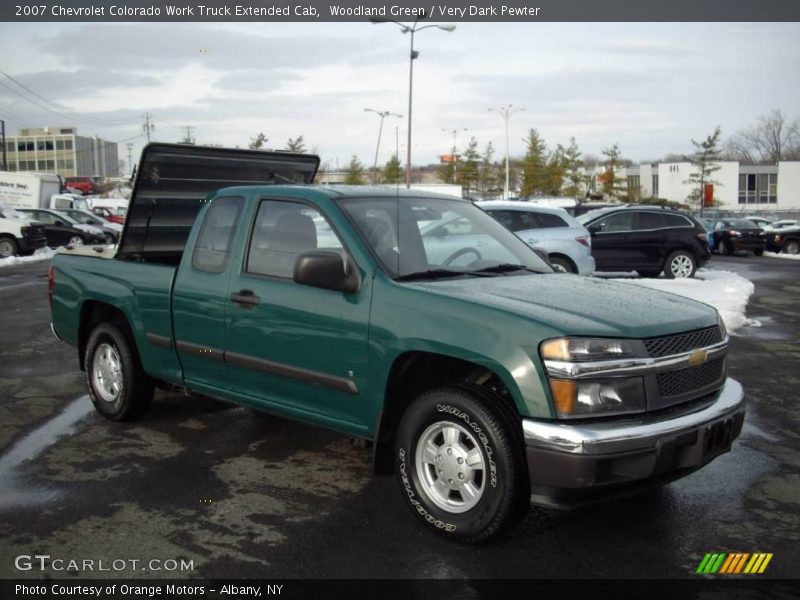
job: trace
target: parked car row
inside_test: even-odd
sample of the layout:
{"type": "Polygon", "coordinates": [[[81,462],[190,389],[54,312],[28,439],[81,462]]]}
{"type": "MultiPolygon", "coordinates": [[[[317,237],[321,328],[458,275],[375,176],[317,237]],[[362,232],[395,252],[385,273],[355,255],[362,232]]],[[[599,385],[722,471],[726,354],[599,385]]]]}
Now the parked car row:
{"type": "Polygon", "coordinates": [[[0,259],[18,255],[30,254],[43,247],[73,246],[99,244],[112,245],[118,242],[123,226],[118,222],[107,220],[91,212],[75,208],[52,209],[48,208],[32,208],[0,206],[0,259]]]}

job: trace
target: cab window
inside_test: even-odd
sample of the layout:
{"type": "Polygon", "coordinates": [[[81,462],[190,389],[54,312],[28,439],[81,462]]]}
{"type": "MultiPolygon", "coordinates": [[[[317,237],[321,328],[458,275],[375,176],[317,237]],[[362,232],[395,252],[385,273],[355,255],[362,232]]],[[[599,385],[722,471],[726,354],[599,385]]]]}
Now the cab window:
{"type": "Polygon", "coordinates": [[[192,259],[192,265],[196,270],[213,273],[223,273],[227,268],[236,228],[244,203],[243,197],[224,197],[216,199],[208,211],[197,239],[192,259]]]}

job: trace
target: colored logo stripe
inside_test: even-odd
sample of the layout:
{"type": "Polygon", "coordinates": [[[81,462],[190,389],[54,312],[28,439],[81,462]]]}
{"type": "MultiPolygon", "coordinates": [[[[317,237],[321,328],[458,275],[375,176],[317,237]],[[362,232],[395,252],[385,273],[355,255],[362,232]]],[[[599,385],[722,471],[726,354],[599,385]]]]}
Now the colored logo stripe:
{"type": "Polygon", "coordinates": [[[773,553],[706,553],[703,559],[697,569],[695,573],[706,574],[737,574],[741,573],[750,574],[757,574],[764,573],[773,556],[773,553]]]}

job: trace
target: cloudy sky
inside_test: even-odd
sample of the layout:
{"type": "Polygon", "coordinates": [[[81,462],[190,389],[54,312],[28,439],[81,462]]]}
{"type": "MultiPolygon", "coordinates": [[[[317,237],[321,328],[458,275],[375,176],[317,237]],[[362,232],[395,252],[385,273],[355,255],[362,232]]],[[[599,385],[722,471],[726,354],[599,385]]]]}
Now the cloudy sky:
{"type": "MultiPolygon", "coordinates": [[[[0,68],[41,97],[34,96],[0,74],[0,113],[10,135],[25,126],[77,126],[80,134],[97,135],[111,141],[132,140],[136,156],[143,145],[142,116],[147,111],[156,117],[154,140],[177,141],[183,133],[178,126],[192,125],[197,142],[246,146],[250,138],[263,130],[271,147],[282,148],[288,138],[301,135],[331,168],[345,165],[354,153],[370,165],[374,156],[380,117],[364,111],[365,107],[408,114],[408,37],[394,24],[343,23],[275,24],[1,24],[0,29],[0,68]]],[[[441,131],[458,128],[458,147],[475,135],[481,148],[491,140],[501,158],[505,145],[503,119],[487,109],[509,104],[526,109],[511,117],[510,154],[522,154],[526,129],[536,127],[551,147],[575,137],[582,151],[596,154],[617,141],[625,157],[642,160],[691,151],[690,138],[706,137],[718,123],[728,136],[774,107],[800,118],[800,24],[574,23],[463,23],[452,34],[433,28],[417,33],[413,109],[413,163],[432,163],[452,145],[452,134],[441,131]]],[[[384,163],[394,150],[397,125],[401,157],[405,154],[406,119],[386,118],[379,162],[384,163]]]]}

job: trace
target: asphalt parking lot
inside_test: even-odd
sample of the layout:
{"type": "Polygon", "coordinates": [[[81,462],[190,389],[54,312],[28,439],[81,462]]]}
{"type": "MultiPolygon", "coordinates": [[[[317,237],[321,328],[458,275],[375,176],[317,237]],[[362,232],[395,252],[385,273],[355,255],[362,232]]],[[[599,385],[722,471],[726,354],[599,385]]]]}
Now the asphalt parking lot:
{"type": "Polygon", "coordinates": [[[691,577],[706,552],[770,552],[775,554],[764,577],[798,578],[800,555],[800,425],[797,391],[800,385],[800,261],[742,256],[714,258],[709,268],[730,269],[754,281],[757,288],[746,313],[762,325],[741,328],[731,342],[730,374],[742,382],[750,399],[745,427],[733,450],[695,474],[660,489],[609,504],[568,512],[534,509],[509,537],[478,548],[448,543],[423,530],[403,502],[394,479],[371,476],[369,450],[333,433],[204,398],[159,392],[153,408],[142,421],[130,424],[112,423],[93,413],[74,349],[55,340],[49,332],[45,262],[0,270],[0,517],[0,578],[67,576],[71,573],[16,570],[14,557],[39,553],[69,559],[192,560],[192,570],[167,572],[139,566],[118,572],[81,573],[85,576],[161,577],[476,578],[539,577],[691,577]]]}

